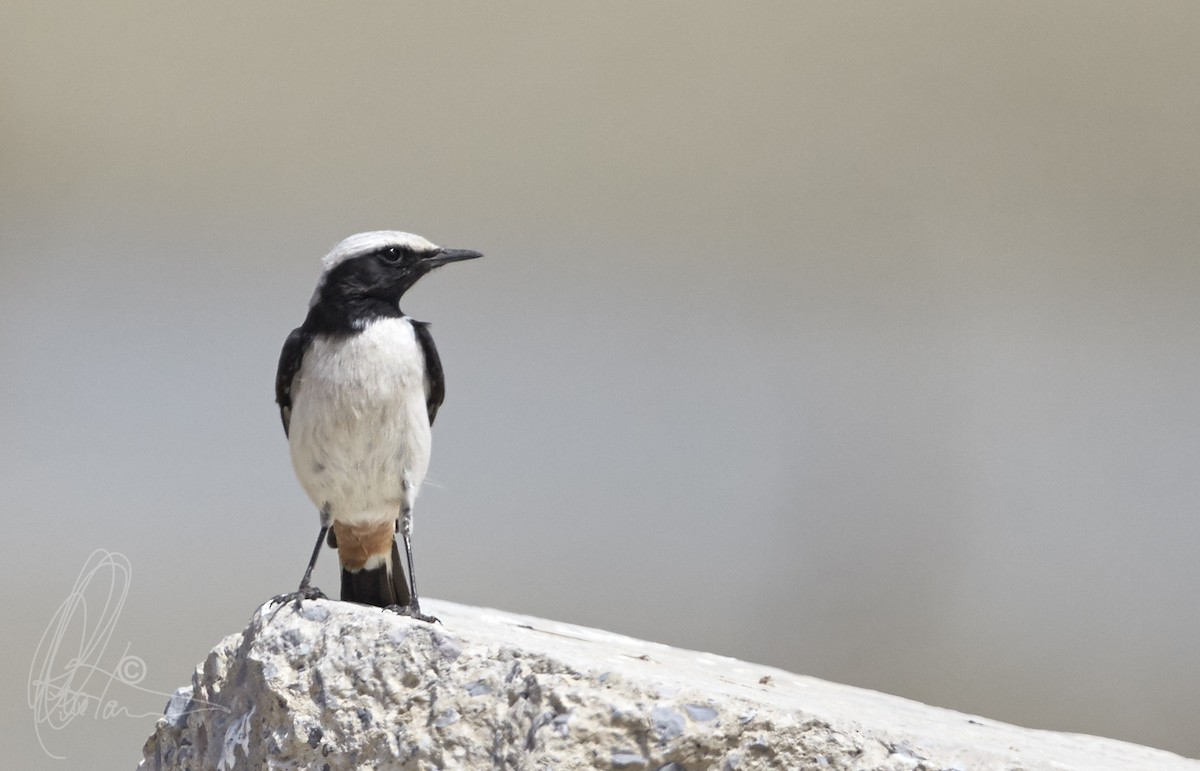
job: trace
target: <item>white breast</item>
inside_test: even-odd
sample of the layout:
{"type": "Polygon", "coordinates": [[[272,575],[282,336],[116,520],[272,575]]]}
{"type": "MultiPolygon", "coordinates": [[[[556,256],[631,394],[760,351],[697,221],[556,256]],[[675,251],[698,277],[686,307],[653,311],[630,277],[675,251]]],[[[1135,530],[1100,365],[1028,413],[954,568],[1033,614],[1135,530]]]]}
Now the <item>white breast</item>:
{"type": "Polygon", "coordinates": [[[430,455],[430,428],[427,414],[424,358],[408,318],[389,318],[372,322],[360,333],[345,337],[317,337],[305,354],[293,384],[289,441],[294,469],[304,489],[318,509],[327,509],[335,520],[355,523],[394,520],[409,509],[426,472],[430,455]]]}

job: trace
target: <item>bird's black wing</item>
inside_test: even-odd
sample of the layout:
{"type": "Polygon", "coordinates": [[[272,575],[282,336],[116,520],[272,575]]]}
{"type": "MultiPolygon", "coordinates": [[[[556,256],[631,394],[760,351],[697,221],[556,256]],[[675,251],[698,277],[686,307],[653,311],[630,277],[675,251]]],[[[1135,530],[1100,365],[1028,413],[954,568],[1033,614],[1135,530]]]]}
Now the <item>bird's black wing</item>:
{"type": "Polygon", "coordinates": [[[422,351],[425,362],[425,383],[427,410],[430,424],[433,424],[436,414],[444,399],[445,391],[444,374],[438,353],[432,337],[427,328],[428,323],[411,320],[417,341],[422,351]]]}
{"type": "Polygon", "coordinates": [[[292,404],[292,386],[294,377],[300,368],[303,357],[312,341],[312,336],[301,328],[296,328],[290,333],[283,346],[278,366],[275,385],[276,401],[279,406],[284,430],[286,436],[289,430],[292,404]]]}

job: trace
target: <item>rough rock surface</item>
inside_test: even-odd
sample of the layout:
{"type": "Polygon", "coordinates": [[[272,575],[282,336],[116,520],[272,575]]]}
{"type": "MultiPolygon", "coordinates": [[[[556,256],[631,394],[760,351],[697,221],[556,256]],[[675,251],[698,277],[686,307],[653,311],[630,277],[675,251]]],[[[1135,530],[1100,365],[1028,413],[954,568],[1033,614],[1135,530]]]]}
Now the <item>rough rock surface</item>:
{"type": "Polygon", "coordinates": [[[723,657],[672,648],[591,629],[502,612],[433,601],[427,607],[445,623],[434,626],[370,608],[329,601],[306,601],[302,607],[260,608],[244,631],[224,639],[195,673],[192,685],[177,691],[145,746],[141,769],[309,768],[314,769],[619,769],[671,771],[785,769],[960,769],[1039,769],[1200,771],[1200,761],[1110,739],[1027,729],[723,657]]]}

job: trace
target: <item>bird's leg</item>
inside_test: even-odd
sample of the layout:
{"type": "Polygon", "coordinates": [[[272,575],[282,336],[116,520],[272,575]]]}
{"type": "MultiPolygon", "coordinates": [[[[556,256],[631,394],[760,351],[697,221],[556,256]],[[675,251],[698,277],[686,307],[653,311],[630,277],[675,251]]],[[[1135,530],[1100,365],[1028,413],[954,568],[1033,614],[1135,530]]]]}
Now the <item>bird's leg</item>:
{"type": "Polygon", "coordinates": [[[310,586],[311,576],[318,558],[322,544],[330,528],[331,524],[327,515],[323,512],[321,528],[306,569],[297,591],[293,593],[275,596],[271,601],[271,605],[282,604],[295,598],[297,611],[304,599],[327,599],[326,595],[318,588],[310,586]]]}
{"type": "Polygon", "coordinates": [[[407,575],[410,591],[410,603],[406,606],[392,605],[385,609],[416,619],[432,623],[441,623],[438,618],[421,613],[415,578],[414,566],[411,545],[411,508],[405,504],[399,523],[399,529],[403,539],[407,568],[407,575]]]}
{"type": "Polygon", "coordinates": [[[320,530],[309,561],[299,587],[297,593],[303,595],[310,593],[317,593],[324,599],[324,595],[317,589],[310,587],[311,576],[317,562],[322,544],[330,528],[330,524],[323,524],[320,530]]]}

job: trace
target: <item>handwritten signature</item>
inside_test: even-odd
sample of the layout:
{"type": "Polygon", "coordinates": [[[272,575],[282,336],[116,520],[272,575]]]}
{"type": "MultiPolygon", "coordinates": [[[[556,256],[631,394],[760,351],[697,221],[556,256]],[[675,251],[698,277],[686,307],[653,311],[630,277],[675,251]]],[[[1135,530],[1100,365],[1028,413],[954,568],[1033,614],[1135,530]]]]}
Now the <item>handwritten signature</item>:
{"type": "MultiPolygon", "coordinates": [[[[130,653],[130,643],[126,644],[120,656],[107,669],[101,664],[128,594],[132,570],[128,559],[120,553],[97,549],[88,557],[71,591],[55,612],[39,643],[30,668],[27,697],[34,714],[35,730],[42,748],[52,759],[65,759],[48,749],[43,731],[61,731],[77,719],[90,715],[92,719],[110,719],[120,717],[145,718],[161,714],[161,709],[147,712],[131,712],[110,690],[116,684],[118,694],[122,691],[171,698],[174,694],[139,686],[147,674],[144,659],[130,653]]],[[[207,708],[221,708],[206,704],[207,708]]]]}

